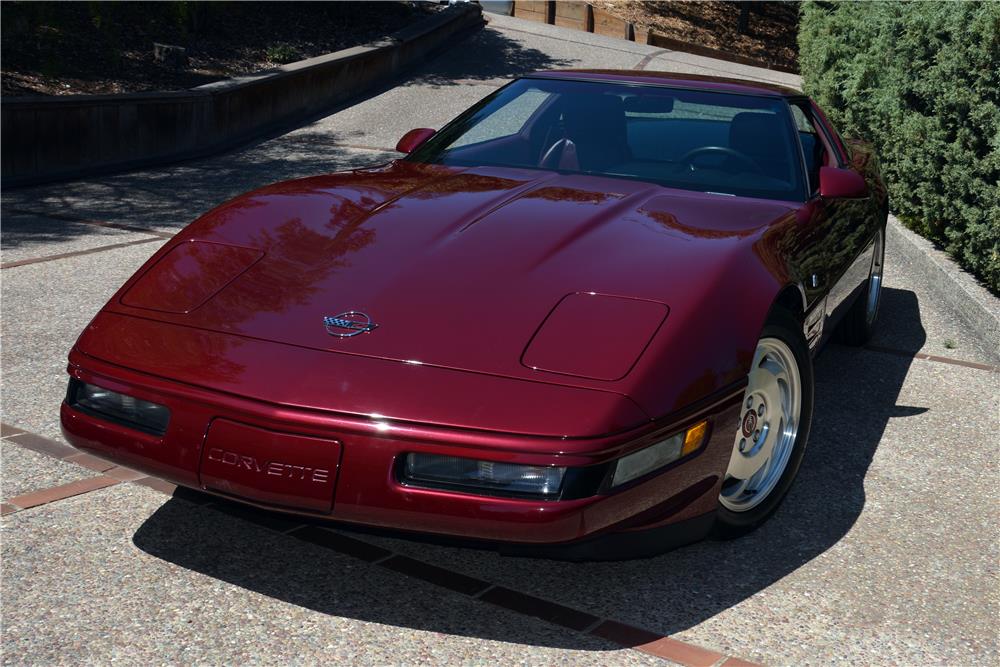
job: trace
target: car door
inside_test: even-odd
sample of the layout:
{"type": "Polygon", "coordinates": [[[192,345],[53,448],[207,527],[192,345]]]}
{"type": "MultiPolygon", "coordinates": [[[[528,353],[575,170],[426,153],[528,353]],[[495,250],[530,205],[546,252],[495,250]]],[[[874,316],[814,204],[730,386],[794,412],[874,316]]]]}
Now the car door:
{"type": "Polygon", "coordinates": [[[821,167],[848,168],[848,158],[839,139],[825,123],[823,118],[806,99],[789,101],[798,134],[811,195],[803,208],[805,218],[801,230],[801,264],[797,272],[804,278],[807,302],[819,301],[810,320],[819,325],[819,312],[822,312],[821,333],[829,334],[867,278],[871,263],[874,237],[877,229],[876,205],[870,193],[860,198],[833,198],[819,196],[819,175],[821,167]]]}

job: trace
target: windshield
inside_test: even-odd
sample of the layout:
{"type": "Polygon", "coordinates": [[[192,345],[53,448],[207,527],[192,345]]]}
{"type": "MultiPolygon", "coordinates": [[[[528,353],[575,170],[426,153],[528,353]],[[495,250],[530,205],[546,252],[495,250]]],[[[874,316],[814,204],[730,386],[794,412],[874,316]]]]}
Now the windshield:
{"type": "Polygon", "coordinates": [[[782,99],[715,92],[599,82],[525,78],[504,87],[453,121],[407,158],[412,161],[461,166],[501,166],[611,176],[651,182],[689,190],[772,199],[804,200],[801,159],[787,105],[782,99]]]}

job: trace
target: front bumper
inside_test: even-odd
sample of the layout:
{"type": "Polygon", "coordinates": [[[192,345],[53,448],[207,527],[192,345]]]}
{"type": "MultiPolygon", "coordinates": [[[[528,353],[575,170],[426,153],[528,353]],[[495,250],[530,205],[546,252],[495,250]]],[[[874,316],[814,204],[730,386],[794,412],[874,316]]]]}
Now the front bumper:
{"type": "Polygon", "coordinates": [[[559,545],[610,533],[625,534],[677,526],[695,527],[696,539],[716,509],[721,477],[731,453],[731,425],[736,423],[742,388],[737,387],[667,421],[613,435],[591,438],[543,438],[464,429],[453,429],[285,407],[176,383],[85,357],[87,366],[73,362],[68,370],[75,379],[169,407],[172,417],[163,436],[144,433],[62,404],[61,418],[64,435],[72,445],[114,462],[181,485],[221,495],[253,505],[352,524],[527,545],[559,545]],[[577,468],[605,466],[625,454],[703,419],[709,419],[711,433],[699,451],[657,472],[612,490],[603,489],[592,496],[561,500],[492,497],[465,492],[402,485],[396,473],[399,459],[412,451],[535,465],[556,465],[577,468]],[[243,459],[219,452],[240,452],[249,432],[274,435],[273,449],[243,459]],[[329,483],[329,503],[318,486],[303,490],[311,481],[290,468],[309,468],[329,471],[317,481],[329,483]],[[227,455],[234,474],[227,477],[220,462],[227,455]],[[205,462],[211,455],[218,464],[209,475],[205,462]],[[271,456],[268,452],[293,451],[295,456],[271,456]],[[290,461],[286,467],[274,467],[277,459],[290,461]],[[323,452],[322,457],[311,460],[309,451],[323,452]],[[261,484],[252,481],[254,475],[263,475],[261,484]],[[330,442],[328,449],[309,449],[330,442]],[[220,431],[218,424],[237,425],[220,431]]]}

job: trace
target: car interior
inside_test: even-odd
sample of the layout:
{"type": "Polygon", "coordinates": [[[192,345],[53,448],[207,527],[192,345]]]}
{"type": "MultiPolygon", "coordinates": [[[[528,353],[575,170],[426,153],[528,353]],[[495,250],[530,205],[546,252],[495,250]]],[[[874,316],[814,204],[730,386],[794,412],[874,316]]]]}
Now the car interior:
{"type": "MultiPolygon", "coordinates": [[[[474,122],[467,133],[444,151],[442,162],[456,164],[487,164],[614,176],[659,182],[675,187],[727,194],[784,197],[799,190],[800,170],[799,148],[795,143],[785,107],[773,100],[734,95],[663,89],[597,91],[584,84],[557,91],[528,89],[474,122]]],[[[816,181],[824,150],[811,127],[800,128],[799,135],[806,153],[811,185],[816,181]]]]}
{"type": "Polygon", "coordinates": [[[821,166],[836,166],[831,152],[826,148],[824,140],[820,136],[814,123],[811,119],[808,110],[804,110],[799,104],[791,105],[792,115],[796,125],[805,160],[809,184],[810,192],[814,193],[819,190],[819,171],[821,166]]]}

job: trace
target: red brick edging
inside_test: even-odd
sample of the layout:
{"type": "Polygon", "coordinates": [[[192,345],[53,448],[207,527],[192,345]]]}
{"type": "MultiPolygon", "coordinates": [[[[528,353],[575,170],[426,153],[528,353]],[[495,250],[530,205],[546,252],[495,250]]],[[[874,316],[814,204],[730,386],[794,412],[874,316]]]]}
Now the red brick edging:
{"type": "Polygon", "coordinates": [[[597,617],[590,613],[514,590],[393,552],[384,548],[327,528],[313,525],[299,525],[283,532],[290,536],[429,583],[520,614],[533,617],[561,627],[690,667],[757,667],[756,664],[657,633],[611,620],[597,617]]]}
{"type": "Polygon", "coordinates": [[[119,484],[122,480],[102,475],[71,482],[58,486],[30,492],[10,499],[3,503],[3,515],[79,495],[110,486],[119,484]]]}
{"type": "Polygon", "coordinates": [[[75,464],[102,474],[98,476],[75,481],[53,487],[29,492],[3,501],[0,515],[5,516],[26,509],[80,495],[126,481],[134,481],[146,478],[144,474],[119,466],[66,445],[6,424],[0,424],[0,438],[29,450],[66,462],[75,464]]]}

